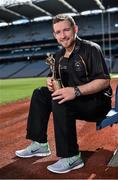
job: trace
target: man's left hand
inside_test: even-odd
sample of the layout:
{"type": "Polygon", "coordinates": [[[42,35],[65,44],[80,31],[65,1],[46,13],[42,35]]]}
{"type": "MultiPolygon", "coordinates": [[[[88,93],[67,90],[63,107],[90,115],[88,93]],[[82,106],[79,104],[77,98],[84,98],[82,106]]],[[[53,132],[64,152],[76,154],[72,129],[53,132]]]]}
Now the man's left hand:
{"type": "Polygon", "coordinates": [[[75,98],[75,92],[73,87],[65,87],[67,88],[62,88],[57,90],[53,93],[52,94],[52,99],[55,100],[61,100],[57,102],[60,104],[61,104],[67,101],[72,100],[75,98]]]}

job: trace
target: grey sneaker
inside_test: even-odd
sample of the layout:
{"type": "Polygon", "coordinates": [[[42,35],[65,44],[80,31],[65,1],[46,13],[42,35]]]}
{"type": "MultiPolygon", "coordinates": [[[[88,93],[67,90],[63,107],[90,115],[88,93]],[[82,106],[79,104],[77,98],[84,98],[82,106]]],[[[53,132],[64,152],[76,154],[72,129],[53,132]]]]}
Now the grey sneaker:
{"type": "Polygon", "coordinates": [[[36,156],[40,156],[41,157],[50,155],[51,153],[49,146],[49,144],[47,143],[40,143],[33,141],[29,146],[24,149],[20,150],[19,150],[15,152],[16,156],[24,158],[27,158],[36,156]]]}
{"type": "Polygon", "coordinates": [[[84,163],[81,158],[81,154],[79,153],[80,154],[72,157],[66,158],[62,158],[55,163],[51,165],[48,166],[47,169],[52,172],[55,173],[66,173],[72,170],[78,169],[83,167],[84,165],[84,163]]]}

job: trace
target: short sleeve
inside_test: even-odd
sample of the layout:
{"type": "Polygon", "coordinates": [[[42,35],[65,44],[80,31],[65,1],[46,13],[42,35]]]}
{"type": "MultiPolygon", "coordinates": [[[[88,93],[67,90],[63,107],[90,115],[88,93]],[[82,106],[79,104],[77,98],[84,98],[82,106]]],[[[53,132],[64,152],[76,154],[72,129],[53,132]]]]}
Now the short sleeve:
{"type": "Polygon", "coordinates": [[[90,62],[91,66],[91,77],[93,77],[93,79],[110,79],[110,77],[107,66],[106,65],[104,57],[101,49],[99,45],[96,44],[92,46],[91,49],[91,61],[90,59],[91,63],[90,62]]]}

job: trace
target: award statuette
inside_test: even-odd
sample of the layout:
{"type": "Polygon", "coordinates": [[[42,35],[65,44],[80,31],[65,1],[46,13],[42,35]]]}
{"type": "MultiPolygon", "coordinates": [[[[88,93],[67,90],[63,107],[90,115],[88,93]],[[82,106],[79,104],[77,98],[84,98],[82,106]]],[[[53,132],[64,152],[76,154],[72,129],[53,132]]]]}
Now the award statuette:
{"type": "Polygon", "coordinates": [[[46,65],[47,63],[50,67],[52,74],[52,79],[53,89],[54,91],[61,88],[61,84],[60,80],[56,78],[56,73],[55,64],[55,60],[53,56],[54,55],[48,54],[46,55],[48,56],[46,60],[46,65]]]}

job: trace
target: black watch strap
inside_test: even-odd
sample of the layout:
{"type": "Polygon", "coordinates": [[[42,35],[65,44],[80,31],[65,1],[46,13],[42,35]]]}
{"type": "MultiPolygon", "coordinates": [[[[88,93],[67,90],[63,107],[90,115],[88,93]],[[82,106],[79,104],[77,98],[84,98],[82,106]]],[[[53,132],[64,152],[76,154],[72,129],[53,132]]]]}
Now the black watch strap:
{"type": "Polygon", "coordinates": [[[77,97],[81,96],[81,93],[79,87],[75,86],[77,87],[74,87],[75,95],[77,97]]]}

